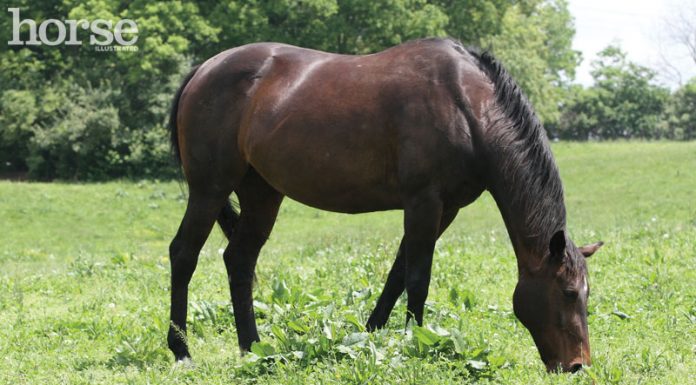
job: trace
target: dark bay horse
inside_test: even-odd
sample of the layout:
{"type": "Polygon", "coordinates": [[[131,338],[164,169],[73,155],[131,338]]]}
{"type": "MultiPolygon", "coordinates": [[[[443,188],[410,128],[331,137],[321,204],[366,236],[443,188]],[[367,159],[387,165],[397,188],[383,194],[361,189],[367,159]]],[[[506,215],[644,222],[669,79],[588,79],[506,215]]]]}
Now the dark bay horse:
{"type": "Polygon", "coordinates": [[[404,209],[404,235],[382,293],[367,323],[368,331],[383,327],[403,290],[407,292],[407,316],[421,325],[430,279],[434,245],[461,208],[473,202],[484,190],[490,191],[500,209],[518,260],[519,280],[513,296],[514,313],[531,333],[548,370],[575,371],[591,363],[586,312],[589,291],[585,258],[595,252],[602,243],[577,248],[567,236],[562,184],[543,129],[524,95],[499,62],[489,54],[468,50],[451,39],[428,39],[409,42],[372,55],[358,56],[338,55],[274,43],[251,44],[219,53],[192,71],[184,81],[175,98],[171,115],[171,138],[189,187],[188,205],[182,222],[170,247],[171,269],[171,324],[167,341],[177,360],[190,357],[185,340],[188,285],[197,263],[198,254],[216,220],[230,241],[224,253],[240,349],[245,352],[258,337],[253,308],[252,285],[257,258],[272,229],[284,195],[313,207],[343,213],[358,213],[396,209],[404,209]],[[236,213],[228,201],[232,191],[239,197],[240,213],[236,213]]]}

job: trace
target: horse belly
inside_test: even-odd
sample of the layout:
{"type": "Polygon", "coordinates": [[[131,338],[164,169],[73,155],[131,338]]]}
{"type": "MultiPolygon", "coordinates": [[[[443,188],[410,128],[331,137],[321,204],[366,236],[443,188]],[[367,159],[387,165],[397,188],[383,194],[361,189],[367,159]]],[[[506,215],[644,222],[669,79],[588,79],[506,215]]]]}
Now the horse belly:
{"type": "Polygon", "coordinates": [[[323,151],[323,155],[300,160],[295,156],[288,156],[280,155],[262,162],[251,162],[256,170],[276,189],[285,195],[306,205],[330,211],[349,213],[367,212],[400,208],[400,201],[397,187],[388,181],[388,177],[372,169],[361,169],[342,162],[329,151],[323,151]]]}
{"type": "Polygon", "coordinates": [[[270,130],[261,130],[249,140],[246,152],[248,161],[267,182],[286,196],[310,206],[326,210],[349,213],[365,212],[401,208],[401,203],[397,180],[395,154],[383,128],[363,121],[342,122],[331,119],[317,121],[308,115],[300,115],[287,120],[270,130]]]}

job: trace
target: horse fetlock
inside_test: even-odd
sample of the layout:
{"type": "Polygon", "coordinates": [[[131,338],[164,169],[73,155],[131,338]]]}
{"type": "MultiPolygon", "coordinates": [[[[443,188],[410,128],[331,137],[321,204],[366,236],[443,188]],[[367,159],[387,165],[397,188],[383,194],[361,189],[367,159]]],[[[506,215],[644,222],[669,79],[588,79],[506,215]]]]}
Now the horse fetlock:
{"type": "Polygon", "coordinates": [[[186,340],[186,333],[185,328],[181,328],[175,325],[172,325],[169,330],[168,337],[168,346],[170,350],[171,350],[175,357],[176,361],[181,361],[185,359],[190,359],[191,357],[187,347],[186,340]]]}

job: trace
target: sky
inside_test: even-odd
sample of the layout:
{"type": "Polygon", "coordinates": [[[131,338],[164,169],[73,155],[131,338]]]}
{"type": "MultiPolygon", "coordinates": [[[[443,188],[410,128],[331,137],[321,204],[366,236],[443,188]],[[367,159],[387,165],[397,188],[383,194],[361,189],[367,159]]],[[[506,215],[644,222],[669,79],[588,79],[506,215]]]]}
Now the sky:
{"type": "Polygon", "coordinates": [[[576,34],[573,43],[573,48],[582,52],[583,60],[576,74],[576,82],[585,85],[592,85],[591,64],[597,53],[610,44],[617,43],[628,53],[629,60],[656,70],[659,74],[658,82],[675,89],[679,84],[678,78],[670,75],[661,57],[666,57],[678,69],[683,82],[696,75],[696,65],[683,48],[671,42],[668,36],[667,22],[677,12],[682,12],[686,9],[694,10],[693,16],[696,17],[696,0],[569,0],[569,9],[575,20],[576,34]]]}

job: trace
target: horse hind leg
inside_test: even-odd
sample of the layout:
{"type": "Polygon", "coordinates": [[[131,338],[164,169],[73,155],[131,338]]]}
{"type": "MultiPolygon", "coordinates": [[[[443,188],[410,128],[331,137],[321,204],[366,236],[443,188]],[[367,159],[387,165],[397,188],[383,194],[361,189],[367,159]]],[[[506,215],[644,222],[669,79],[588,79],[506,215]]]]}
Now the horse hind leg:
{"type": "Polygon", "coordinates": [[[233,232],[228,246],[224,253],[224,260],[227,271],[238,339],[239,347],[242,352],[249,351],[253,342],[259,340],[253,307],[252,288],[256,263],[261,249],[272,231],[283,196],[264,181],[254,170],[250,169],[236,190],[239,200],[241,211],[233,232]]]}
{"type": "Polygon", "coordinates": [[[178,361],[191,357],[186,342],[186,319],[188,299],[188,286],[197,264],[199,252],[204,244],[226,199],[229,194],[218,194],[202,193],[192,190],[189,196],[186,211],[176,235],[170,245],[171,283],[171,291],[170,326],[168,336],[168,345],[178,361]]]}

